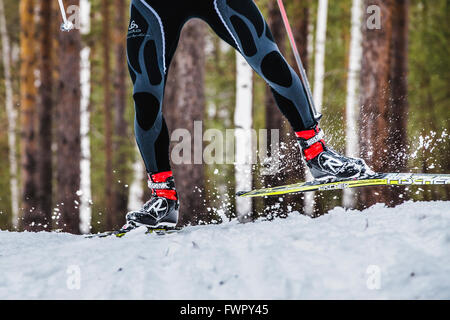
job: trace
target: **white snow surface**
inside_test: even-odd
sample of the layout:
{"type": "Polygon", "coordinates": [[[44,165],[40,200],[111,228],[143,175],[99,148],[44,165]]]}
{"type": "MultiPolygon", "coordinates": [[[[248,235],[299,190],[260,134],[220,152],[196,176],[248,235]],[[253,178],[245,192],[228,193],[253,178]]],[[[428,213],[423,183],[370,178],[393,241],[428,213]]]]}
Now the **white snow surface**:
{"type": "Polygon", "coordinates": [[[450,299],[450,202],[435,202],[408,202],[395,208],[388,208],[380,204],[363,211],[336,208],[324,216],[314,219],[294,213],[287,218],[244,224],[233,222],[217,225],[189,227],[179,233],[164,236],[146,235],[140,229],[122,238],[99,238],[91,239],[63,233],[34,233],[0,232],[0,299],[450,299]]]}

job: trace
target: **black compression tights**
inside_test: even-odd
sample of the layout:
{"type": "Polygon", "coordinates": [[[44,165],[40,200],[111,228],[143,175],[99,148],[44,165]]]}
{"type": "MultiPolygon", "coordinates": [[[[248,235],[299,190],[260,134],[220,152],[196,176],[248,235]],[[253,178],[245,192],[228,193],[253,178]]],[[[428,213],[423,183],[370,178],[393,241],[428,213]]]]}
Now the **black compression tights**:
{"type": "Polygon", "coordinates": [[[129,70],[134,86],[134,96],[136,114],[135,121],[136,138],[148,172],[170,171],[169,156],[169,134],[162,112],[162,103],[167,73],[178,43],[182,26],[191,18],[199,18],[207,22],[218,35],[242,54],[249,64],[270,86],[278,106],[296,132],[311,127],[316,123],[304,92],[300,79],[282,56],[262,15],[252,0],[131,0],[131,15],[127,40],[127,50],[129,70]]]}

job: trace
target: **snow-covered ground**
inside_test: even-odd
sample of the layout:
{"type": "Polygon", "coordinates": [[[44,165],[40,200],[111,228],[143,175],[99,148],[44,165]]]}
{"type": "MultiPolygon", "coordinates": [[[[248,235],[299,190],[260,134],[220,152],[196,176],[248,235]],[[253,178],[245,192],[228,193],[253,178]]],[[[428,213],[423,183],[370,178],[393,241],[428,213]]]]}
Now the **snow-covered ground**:
{"type": "Polygon", "coordinates": [[[427,298],[450,299],[450,202],[409,202],[395,208],[386,208],[381,204],[361,212],[336,208],[327,215],[314,220],[298,214],[292,214],[289,218],[272,221],[243,224],[232,222],[227,224],[188,228],[180,233],[163,236],[145,235],[139,230],[123,238],[87,239],[69,234],[0,232],[0,299],[256,299],[309,299],[313,298],[360,299],[418,299],[427,298]]]}

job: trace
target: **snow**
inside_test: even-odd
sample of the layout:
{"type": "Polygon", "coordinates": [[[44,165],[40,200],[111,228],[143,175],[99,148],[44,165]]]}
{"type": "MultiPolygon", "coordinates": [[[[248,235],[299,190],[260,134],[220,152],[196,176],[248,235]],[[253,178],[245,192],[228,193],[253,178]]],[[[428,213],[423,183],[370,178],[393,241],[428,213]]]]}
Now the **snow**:
{"type": "Polygon", "coordinates": [[[233,222],[217,225],[189,227],[180,233],[162,236],[143,234],[142,230],[137,230],[123,238],[86,239],[81,236],[58,233],[32,233],[0,232],[0,299],[315,299],[450,299],[450,202],[435,202],[408,202],[395,208],[387,208],[380,204],[363,211],[336,208],[324,216],[314,219],[294,213],[288,218],[244,224],[233,222]]]}

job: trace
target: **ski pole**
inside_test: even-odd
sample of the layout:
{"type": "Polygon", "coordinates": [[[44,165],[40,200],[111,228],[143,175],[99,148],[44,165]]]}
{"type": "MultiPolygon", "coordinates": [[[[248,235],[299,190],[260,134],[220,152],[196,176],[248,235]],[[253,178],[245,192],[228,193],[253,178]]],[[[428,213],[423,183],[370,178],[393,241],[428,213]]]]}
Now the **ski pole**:
{"type": "Polygon", "coordinates": [[[63,2],[62,0],[58,0],[59,5],[63,22],[61,25],[61,31],[66,32],[68,32],[72,30],[74,26],[72,25],[74,24],[67,20],[66,12],[64,6],[63,2]]]}
{"type": "Polygon", "coordinates": [[[301,59],[295,40],[286,12],[285,7],[282,0],[277,0],[280,10],[281,14],[288,36],[291,46],[298,68],[300,72],[300,79],[305,89],[308,101],[313,112],[315,120],[318,120],[323,116],[317,112],[314,102],[309,82],[304,68],[301,59]]]}

